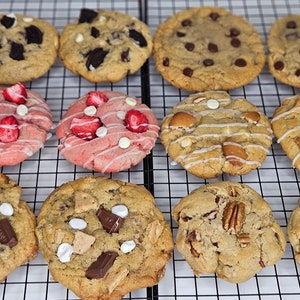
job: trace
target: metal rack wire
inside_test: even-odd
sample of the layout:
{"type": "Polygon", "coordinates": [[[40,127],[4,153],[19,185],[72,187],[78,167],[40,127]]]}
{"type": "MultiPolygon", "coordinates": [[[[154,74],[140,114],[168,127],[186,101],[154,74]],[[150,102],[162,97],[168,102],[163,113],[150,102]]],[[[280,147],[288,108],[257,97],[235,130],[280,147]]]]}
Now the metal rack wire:
{"type": "MultiPolygon", "coordinates": [[[[287,14],[300,13],[300,0],[253,0],[249,1],[199,0],[163,0],[127,0],[100,1],[76,0],[71,1],[57,0],[14,0],[0,3],[0,11],[6,13],[10,12],[27,14],[42,18],[50,22],[60,31],[69,22],[77,17],[82,7],[118,10],[137,17],[147,23],[154,34],[158,24],[179,10],[200,5],[221,6],[248,19],[262,35],[265,43],[270,25],[278,18],[287,14]]],[[[168,264],[165,276],[157,286],[132,292],[123,299],[176,299],[180,300],[203,299],[300,299],[300,269],[294,260],[292,248],[288,242],[284,257],[274,266],[266,268],[250,280],[242,284],[230,284],[216,278],[215,274],[205,275],[195,278],[187,264],[179,253],[175,250],[172,260],[168,264]]],[[[39,92],[47,101],[52,111],[54,123],[57,123],[72,101],[92,89],[111,89],[139,97],[152,108],[160,122],[175,104],[186,96],[187,92],[174,88],[164,81],[155,68],[151,57],[148,62],[136,73],[115,84],[102,83],[93,85],[82,78],[67,71],[58,60],[45,76],[26,84],[28,88],[39,92]]],[[[207,181],[190,175],[179,166],[172,164],[159,140],[152,152],[143,162],[127,171],[111,174],[112,178],[144,185],[152,192],[158,205],[170,223],[175,237],[177,228],[170,214],[172,207],[184,196],[207,181]]],[[[54,133],[43,149],[19,165],[12,167],[4,167],[0,170],[19,183],[23,188],[22,198],[26,200],[37,215],[41,205],[49,193],[56,187],[67,181],[93,173],[68,163],[57,151],[58,142],[54,133]]],[[[226,174],[215,180],[234,180],[248,184],[263,196],[271,206],[276,219],[285,231],[289,216],[299,197],[299,172],[295,170],[278,144],[274,141],[271,150],[261,168],[243,176],[232,178],[226,174]]],[[[0,298],[4,300],[13,299],[49,300],[78,299],[74,294],[56,282],[52,280],[41,253],[36,259],[20,267],[10,274],[5,282],[0,285],[0,298]]],[[[284,98],[298,93],[297,89],[278,83],[265,68],[257,78],[248,85],[228,92],[234,97],[244,97],[254,103],[270,118],[276,108],[284,98]]]]}

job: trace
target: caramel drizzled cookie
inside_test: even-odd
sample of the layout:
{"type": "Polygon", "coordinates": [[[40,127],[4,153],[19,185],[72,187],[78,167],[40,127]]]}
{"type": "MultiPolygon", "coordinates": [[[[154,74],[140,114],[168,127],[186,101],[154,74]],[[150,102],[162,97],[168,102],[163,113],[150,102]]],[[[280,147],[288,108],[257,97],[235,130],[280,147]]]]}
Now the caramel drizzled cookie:
{"type": "Polygon", "coordinates": [[[59,45],[58,40],[58,32],[50,23],[44,20],[30,16],[10,13],[11,14],[0,14],[0,84],[14,84],[21,81],[22,82],[30,81],[39,77],[45,74],[55,62],[57,55],[57,50],[59,45]]]}
{"type": "Polygon", "coordinates": [[[35,235],[36,221],[35,217],[28,204],[24,201],[20,199],[22,190],[18,185],[4,174],[0,174],[0,283],[15,269],[30,260],[35,258],[38,252],[38,248],[35,235]]]}
{"type": "Polygon", "coordinates": [[[253,26],[247,20],[224,9],[216,7],[197,7],[178,12],[158,26],[157,30],[154,37],[154,57],[156,64],[158,70],[166,80],[176,87],[195,92],[210,90],[227,90],[242,86],[252,81],[261,71],[265,62],[265,57],[264,48],[261,37],[253,26]]]}
{"type": "Polygon", "coordinates": [[[195,190],[181,200],[173,209],[172,216],[178,224],[178,230],[176,238],[176,247],[186,260],[192,269],[195,275],[215,273],[220,278],[233,283],[240,283],[248,280],[265,267],[273,265],[281,258],[285,250],[286,243],[285,234],[274,218],[270,207],[266,201],[254,190],[247,185],[229,181],[207,184],[195,190]]]}
{"type": "Polygon", "coordinates": [[[54,190],[45,201],[38,216],[37,235],[40,247],[47,262],[53,278],[70,289],[80,298],[94,300],[106,300],[121,299],[124,295],[133,290],[153,285],[159,282],[165,271],[165,267],[170,258],[174,246],[170,227],[160,210],[156,207],[154,198],[144,187],[104,177],[94,177],[90,176],[66,183],[54,190]]]}
{"type": "Polygon", "coordinates": [[[60,44],[59,57],[66,68],[92,82],[116,82],[122,79],[128,74],[133,74],[141,67],[150,55],[152,51],[152,39],[150,30],[146,24],[136,18],[120,12],[114,11],[82,9],[79,18],[65,26],[60,38],[60,44]]]}
{"type": "Polygon", "coordinates": [[[232,175],[242,175],[248,173],[252,170],[258,168],[265,159],[272,142],[272,132],[270,124],[266,116],[254,105],[245,99],[241,98],[233,99],[226,92],[216,91],[208,91],[210,92],[199,93],[191,95],[177,104],[167,116],[163,120],[161,128],[161,141],[170,157],[176,162],[181,164],[187,171],[197,176],[204,178],[212,178],[221,175],[223,172],[232,175]]]}
{"type": "Polygon", "coordinates": [[[300,88],[300,61],[299,57],[300,39],[300,15],[290,15],[281,18],[274,22],[270,29],[267,41],[268,51],[268,63],[269,69],[272,75],[281,82],[296,87],[300,88]]]}

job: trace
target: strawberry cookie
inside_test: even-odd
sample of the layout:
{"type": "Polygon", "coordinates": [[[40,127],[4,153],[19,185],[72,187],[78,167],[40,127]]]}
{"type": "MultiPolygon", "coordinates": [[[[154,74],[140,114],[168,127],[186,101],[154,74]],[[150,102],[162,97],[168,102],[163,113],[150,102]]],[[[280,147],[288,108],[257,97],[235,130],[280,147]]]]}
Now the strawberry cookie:
{"type": "Polygon", "coordinates": [[[51,112],[45,100],[37,93],[32,91],[26,90],[25,86],[21,83],[16,83],[15,85],[7,87],[0,87],[0,150],[1,154],[0,159],[0,166],[6,166],[15,165],[23,161],[42,148],[47,138],[47,133],[52,126],[52,119],[51,112]]]}
{"type": "Polygon", "coordinates": [[[61,154],[69,161],[81,167],[103,173],[116,172],[127,169],[138,164],[151,150],[155,144],[158,134],[159,128],[157,119],[151,109],[144,104],[138,99],[118,92],[106,91],[91,91],[77,100],[70,107],[56,127],[56,132],[57,136],[60,141],[59,149],[61,154]]]}

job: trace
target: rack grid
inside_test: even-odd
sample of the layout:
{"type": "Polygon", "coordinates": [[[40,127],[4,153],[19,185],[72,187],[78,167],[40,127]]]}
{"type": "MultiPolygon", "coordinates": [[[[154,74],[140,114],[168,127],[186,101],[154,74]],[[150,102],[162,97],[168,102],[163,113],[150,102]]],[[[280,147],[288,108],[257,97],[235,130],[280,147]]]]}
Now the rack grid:
{"type": "MultiPolygon", "coordinates": [[[[138,165],[126,171],[110,174],[111,178],[127,181],[143,185],[152,192],[159,207],[170,224],[175,238],[177,227],[171,216],[172,207],[183,197],[199,186],[214,180],[233,180],[247,184],[261,194],[270,205],[276,219],[285,231],[291,211],[296,207],[299,196],[299,172],[293,168],[291,163],[275,140],[265,161],[260,168],[244,176],[232,177],[225,174],[216,179],[206,180],[193,176],[171,161],[159,140],[150,155],[138,165]]],[[[220,6],[244,17],[252,23],[262,36],[265,44],[269,28],[275,20],[288,14],[300,13],[300,0],[233,0],[229,1],[217,0],[163,0],[126,0],[99,1],[63,0],[13,0],[0,3],[0,11],[4,13],[15,12],[42,18],[53,24],[60,32],[67,23],[78,17],[81,8],[99,8],[122,11],[142,20],[148,24],[153,34],[159,24],[178,11],[186,8],[205,5],[220,6]]],[[[205,275],[196,278],[182,256],[174,249],[173,256],[167,267],[165,276],[158,285],[151,288],[137,290],[125,296],[124,299],[161,299],[165,300],[220,299],[241,299],[245,300],[262,299],[278,299],[291,300],[300,298],[300,268],[295,261],[290,243],[288,241],[284,257],[275,265],[264,269],[247,282],[240,284],[231,284],[216,278],[215,274],[205,275]]],[[[52,112],[55,125],[71,103],[80,96],[94,89],[109,89],[136,96],[152,108],[160,123],[173,106],[189,94],[185,91],[177,89],[165,81],[157,71],[152,56],[135,75],[130,75],[116,84],[104,83],[93,84],[65,69],[59,61],[42,77],[26,84],[27,87],[40,93],[47,101],[52,112]]],[[[52,135],[47,141],[43,149],[22,163],[12,167],[2,167],[1,171],[17,182],[23,189],[22,197],[31,207],[36,215],[45,199],[53,189],[68,181],[91,174],[100,175],[73,165],[68,162],[57,151],[58,142],[53,128],[52,135]]],[[[73,300],[78,299],[73,293],[52,279],[40,252],[37,258],[13,271],[0,286],[0,297],[4,300],[12,299],[51,300],[73,300]]],[[[254,81],[243,87],[229,91],[233,97],[243,97],[254,103],[270,118],[276,108],[284,98],[297,94],[299,90],[280,83],[273,78],[266,67],[254,81]]]]}

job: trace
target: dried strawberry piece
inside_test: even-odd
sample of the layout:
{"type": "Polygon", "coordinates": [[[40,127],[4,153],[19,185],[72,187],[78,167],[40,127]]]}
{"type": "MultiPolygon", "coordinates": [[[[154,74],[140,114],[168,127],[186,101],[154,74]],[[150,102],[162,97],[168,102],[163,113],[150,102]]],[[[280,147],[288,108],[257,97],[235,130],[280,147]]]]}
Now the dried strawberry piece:
{"type": "Polygon", "coordinates": [[[86,101],[86,105],[89,106],[93,106],[98,107],[103,104],[107,102],[108,101],[108,97],[107,99],[106,95],[99,91],[90,91],[87,95],[86,101]]]}
{"type": "Polygon", "coordinates": [[[132,109],[128,111],[125,116],[125,124],[127,129],[133,132],[141,133],[147,131],[148,129],[148,125],[149,123],[147,118],[144,114],[137,110],[132,109]]]}
{"type": "Polygon", "coordinates": [[[17,140],[19,136],[19,132],[18,123],[15,117],[13,116],[6,116],[8,117],[4,117],[0,122],[0,141],[4,143],[6,143],[13,142],[17,140]]]}
{"type": "Polygon", "coordinates": [[[72,133],[76,136],[84,140],[91,140],[95,138],[96,136],[96,132],[97,130],[102,124],[99,118],[98,117],[84,116],[80,118],[73,118],[70,127],[72,133]]]}
{"type": "Polygon", "coordinates": [[[14,85],[7,88],[3,90],[3,95],[5,99],[11,102],[18,104],[23,104],[26,102],[27,98],[27,93],[24,84],[19,82],[14,85]]]}

